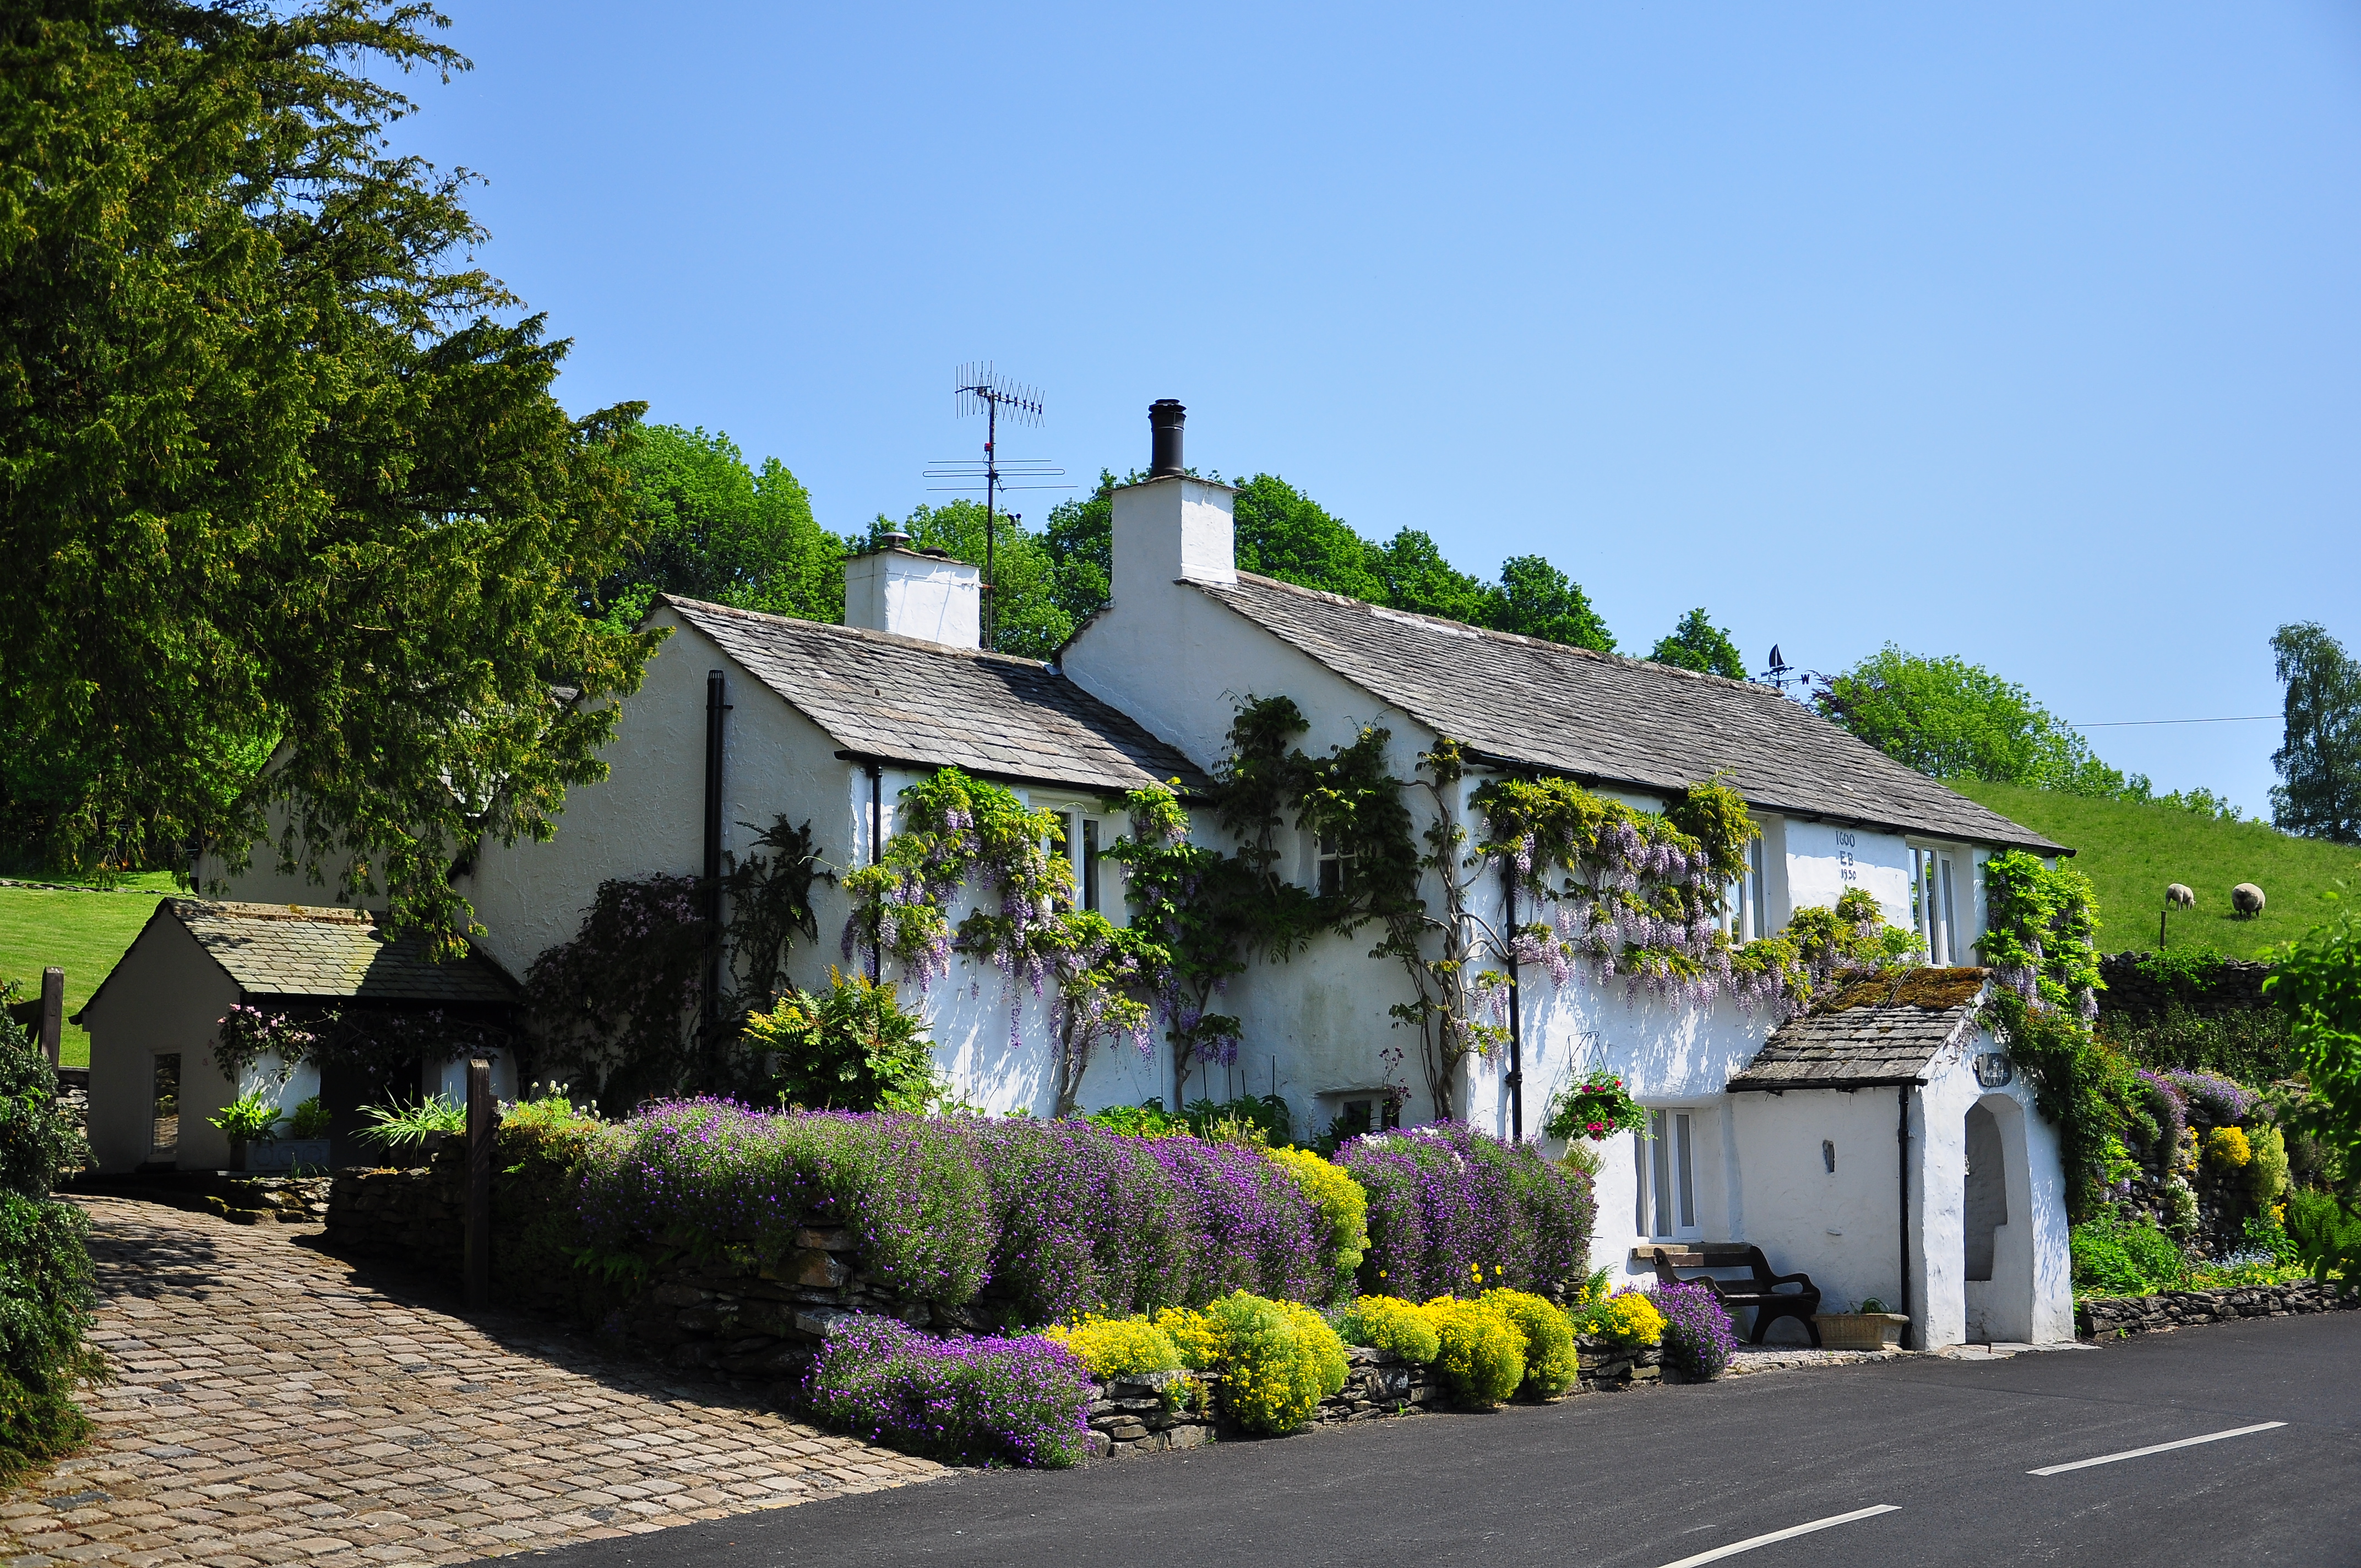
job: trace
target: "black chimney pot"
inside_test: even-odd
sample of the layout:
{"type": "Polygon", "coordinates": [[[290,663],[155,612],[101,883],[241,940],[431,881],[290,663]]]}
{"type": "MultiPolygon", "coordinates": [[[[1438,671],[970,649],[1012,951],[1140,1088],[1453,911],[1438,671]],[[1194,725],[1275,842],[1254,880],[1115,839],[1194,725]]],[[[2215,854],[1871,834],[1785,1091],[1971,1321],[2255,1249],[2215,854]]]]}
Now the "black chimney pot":
{"type": "Polygon", "coordinates": [[[1177,400],[1164,399],[1151,403],[1148,411],[1152,435],[1150,479],[1179,476],[1185,472],[1182,455],[1182,437],[1186,408],[1177,400]]]}

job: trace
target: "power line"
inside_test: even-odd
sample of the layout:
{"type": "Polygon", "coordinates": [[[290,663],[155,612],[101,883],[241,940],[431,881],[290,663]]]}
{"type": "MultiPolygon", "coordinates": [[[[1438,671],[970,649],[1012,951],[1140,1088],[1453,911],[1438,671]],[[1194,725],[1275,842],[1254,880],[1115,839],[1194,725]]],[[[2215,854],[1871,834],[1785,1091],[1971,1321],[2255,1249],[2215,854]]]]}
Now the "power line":
{"type": "Polygon", "coordinates": [[[2115,721],[2104,721],[2091,723],[2070,723],[2068,727],[2080,729],[2093,728],[2235,722],[2256,721],[2282,718],[2283,714],[2274,713],[2267,715],[2154,720],[2115,721]]]}

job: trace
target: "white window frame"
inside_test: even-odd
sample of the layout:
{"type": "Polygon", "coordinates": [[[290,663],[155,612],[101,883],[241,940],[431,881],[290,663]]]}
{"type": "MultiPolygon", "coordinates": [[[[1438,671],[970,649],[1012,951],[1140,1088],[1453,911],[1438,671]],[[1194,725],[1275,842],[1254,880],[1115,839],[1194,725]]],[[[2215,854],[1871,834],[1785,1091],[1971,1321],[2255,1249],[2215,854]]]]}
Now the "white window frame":
{"type": "Polygon", "coordinates": [[[1750,840],[1746,849],[1748,870],[1724,885],[1720,927],[1733,946],[1741,946],[1770,933],[1765,915],[1765,873],[1763,839],[1759,836],[1750,840]]]}
{"type": "Polygon", "coordinates": [[[1638,1176],[1634,1217],[1636,1234],[1653,1242],[1694,1241],[1703,1235],[1697,1175],[1697,1147],[1706,1113],[1693,1104],[1649,1107],[1648,1136],[1633,1138],[1638,1176]]]}
{"type": "Polygon", "coordinates": [[[1968,924],[1960,918],[1962,903],[1971,903],[1969,913],[1972,917],[1972,886],[1960,868],[1964,864],[1973,872],[1973,859],[1965,848],[1952,845],[1911,843],[1911,908],[1915,927],[1926,944],[1930,964],[1939,967],[1965,965],[1973,961],[1968,924]]]}
{"type": "Polygon", "coordinates": [[[1083,912],[1103,912],[1102,850],[1107,836],[1102,818],[1083,805],[1068,802],[1042,802],[1037,808],[1049,810],[1058,817],[1062,842],[1044,845],[1048,854],[1067,859],[1072,868],[1077,904],[1083,912]]]}
{"type": "Polygon", "coordinates": [[[1342,894],[1351,891],[1357,855],[1344,848],[1335,834],[1313,833],[1312,837],[1312,891],[1321,895],[1342,894]],[[1328,886],[1332,867],[1335,872],[1336,887],[1328,886]]]}

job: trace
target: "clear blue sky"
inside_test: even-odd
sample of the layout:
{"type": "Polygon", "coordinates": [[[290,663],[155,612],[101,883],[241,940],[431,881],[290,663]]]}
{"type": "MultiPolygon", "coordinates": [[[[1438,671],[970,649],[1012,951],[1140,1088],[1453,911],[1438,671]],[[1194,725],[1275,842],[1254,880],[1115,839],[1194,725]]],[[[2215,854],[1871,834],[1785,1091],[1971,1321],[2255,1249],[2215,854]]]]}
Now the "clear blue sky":
{"type": "MultiPolygon", "coordinates": [[[[981,441],[948,396],[955,363],[983,357],[1048,392],[1049,423],[1003,445],[1090,475],[1145,463],[1148,400],[1181,398],[1197,466],[1285,476],[1371,537],[1423,527],[1460,566],[1489,575],[1508,554],[1543,552],[1583,583],[1628,651],[1642,652],[1691,605],[1707,605],[1756,664],[1775,641],[1793,663],[1835,670],[1886,641],[1988,663],[2076,722],[2274,713],[2268,637],[2282,620],[2317,619],[2360,653],[2361,14],[2348,5],[1554,5],[1528,8],[635,5],[445,0],[475,71],[446,87],[420,80],[401,146],[480,172],[488,263],[576,344],[561,393],[577,411],[630,398],[788,464],[840,532],[929,499],[921,466],[981,441]]],[[[2276,722],[2092,730],[2111,762],[2265,807],[2276,722]]]]}

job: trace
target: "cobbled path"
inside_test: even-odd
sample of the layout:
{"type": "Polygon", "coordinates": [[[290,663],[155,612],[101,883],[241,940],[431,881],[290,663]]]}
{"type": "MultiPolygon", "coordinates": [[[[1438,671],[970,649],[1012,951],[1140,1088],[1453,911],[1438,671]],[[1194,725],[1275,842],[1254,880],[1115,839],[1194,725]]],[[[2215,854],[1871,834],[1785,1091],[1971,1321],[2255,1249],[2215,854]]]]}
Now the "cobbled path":
{"type": "Polygon", "coordinates": [[[84,1452],[0,1495],[0,1561],[19,1568],[59,1563],[249,1564],[291,1563],[442,1563],[664,1527],[890,1486],[944,1474],[939,1466],[816,1431],[739,1402],[720,1386],[681,1387],[661,1368],[606,1360],[544,1321],[493,1313],[459,1317],[430,1306],[436,1288],[329,1257],[302,1244],[319,1234],[313,1227],[251,1226],[128,1200],[86,1198],[102,1301],[95,1335],[116,1380],[82,1397],[98,1430],[84,1452]]]}

